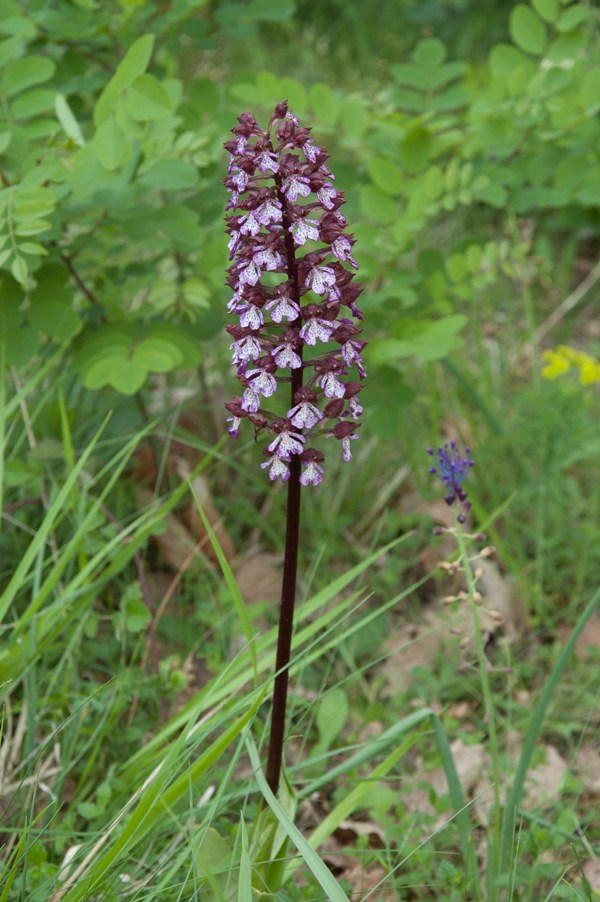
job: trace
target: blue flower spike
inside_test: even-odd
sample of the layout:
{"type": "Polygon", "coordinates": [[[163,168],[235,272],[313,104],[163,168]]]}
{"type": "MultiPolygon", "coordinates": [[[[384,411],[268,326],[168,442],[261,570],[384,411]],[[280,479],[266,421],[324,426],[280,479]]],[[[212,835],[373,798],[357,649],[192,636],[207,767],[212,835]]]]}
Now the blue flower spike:
{"type": "Polygon", "coordinates": [[[436,462],[436,466],[429,467],[428,471],[439,478],[447,489],[447,493],[443,498],[450,507],[458,500],[462,507],[457,519],[461,524],[466,522],[466,516],[472,504],[467,499],[467,494],[462,484],[475,463],[470,454],[470,448],[466,446],[464,457],[460,452],[454,440],[435,450],[429,448],[428,453],[436,462]]]}

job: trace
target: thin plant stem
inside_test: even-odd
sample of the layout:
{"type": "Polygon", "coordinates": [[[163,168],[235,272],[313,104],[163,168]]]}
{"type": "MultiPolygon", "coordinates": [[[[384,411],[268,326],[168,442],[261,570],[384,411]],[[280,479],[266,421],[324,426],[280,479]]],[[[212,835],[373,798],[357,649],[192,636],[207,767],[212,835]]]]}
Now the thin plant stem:
{"type": "Polygon", "coordinates": [[[301,485],[299,480],[300,472],[300,458],[295,454],[290,462],[290,477],[288,483],[288,491],[285,551],[276,660],[276,669],[266,778],[270,789],[276,796],[279,785],[284,741],[289,668],[295,600],[300,517],[301,485]]]}
{"type": "Polygon", "coordinates": [[[485,712],[485,720],[488,732],[491,755],[494,802],[493,825],[494,841],[488,844],[488,899],[493,900],[496,896],[496,879],[499,862],[499,849],[501,834],[500,766],[495,711],[485,649],[478,608],[475,600],[476,587],[473,571],[466,547],[465,539],[461,524],[455,516],[455,532],[463,569],[465,576],[473,624],[476,652],[485,712]]]}
{"type": "MultiPolygon", "coordinates": [[[[284,744],[289,670],[296,590],[300,519],[301,485],[300,481],[301,463],[299,455],[292,455],[290,460],[287,499],[286,528],[283,575],[276,657],[274,690],[266,778],[270,789],[276,796],[279,786],[284,744]]],[[[291,296],[300,307],[300,296],[294,246],[290,228],[292,222],[286,196],[282,189],[281,175],[275,174],[276,189],[282,212],[282,220],[291,296]]],[[[303,366],[291,370],[291,406],[293,406],[296,392],[303,386],[303,366]]]]}

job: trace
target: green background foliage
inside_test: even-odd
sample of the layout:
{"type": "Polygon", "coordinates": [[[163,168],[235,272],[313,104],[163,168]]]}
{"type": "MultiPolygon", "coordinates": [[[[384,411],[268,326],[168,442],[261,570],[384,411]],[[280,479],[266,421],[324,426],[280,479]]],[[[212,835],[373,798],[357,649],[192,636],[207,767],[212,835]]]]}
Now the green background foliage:
{"type": "MultiPolygon", "coordinates": [[[[0,876],[0,902],[44,902],[64,888],[66,902],[97,895],[107,899],[309,899],[327,893],[333,878],[314,848],[350,817],[377,823],[384,848],[359,835],[352,849],[366,866],[383,867],[386,891],[457,900],[484,896],[475,853],[482,835],[499,856],[486,897],[499,899],[509,883],[522,898],[590,898],[579,864],[597,837],[597,800],[570,769],[559,801],[522,813],[526,772],[543,742],[552,742],[571,766],[577,749],[596,739],[597,669],[555,643],[558,627],[583,629],[600,576],[598,397],[594,386],[541,378],[540,346],[568,344],[572,362],[600,359],[600,333],[591,305],[600,281],[600,20],[595,4],[544,0],[500,5],[492,0],[385,0],[376,7],[354,0],[118,0],[0,0],[0,543],[0,694],[4,707],[6,821],[12,837],[0,876]],[[162,534],[179,537],[189,474],[202,479],[239,555],[250,546],[280,552],[284,525],[283,502],[259,471],[255,444],[224,440],[224,401],[233,388],[226,325],[223,141],[245,108],[263,120],[284,97],[330,154],[361,267],[367,368],[364,429],[351,466],[329,465],[322,491],[303,495],[300,608],[294,641],[291,782],[299,794],[260,811],[249,761],[263,755],[275,640],[275,607],[262,598],[245,607],[235,581],[190,544],[188,564],[175,572],[157,551],[162,534]],[[457,665],[457,640],[441,619],[425,632],[445,633],[437,653],[413,669],[387,643],[449,590],[429,564],[450,552],[430,537],[444,502],[420,502],[415,491],[432,498],[424,448],[455,436],[473,447],[477,464],[469,478],[473,522],[498,547],[498,572],[523,604],[523,632],[512,646],[495,636],[486,647],[500,743],[494,751],[512,789],[499,837],[463,802],[449,740],[490,746],[478,673],[457,665]],[[319,791],[330,809],[291,862],[296,804],[319,791]],[[415,749],[429,802],[415,809],[403,791],[415,749]],[[145,442],[159,474],[141,489],[138,477],[145,442]],[[175,424],[183,396],[202,414],[193,427],[175,424]],[[169,588],[149,602],[146,581],[166,576],[169,588]],[[428,773],[441,766],[449,785],[439,792],[427,783],[428,773]],[[195,462],[175,471],[168,464],[185,451],[195,462]],[[515,731],[529,751],[514,765],[515,731]],[[61,871],[73,854],[68,887],[61,871]],[[388,685],[395,666],[400,688],[388,685]]],[[[338,899],[357,887],[335,884],[338,899]]]]}

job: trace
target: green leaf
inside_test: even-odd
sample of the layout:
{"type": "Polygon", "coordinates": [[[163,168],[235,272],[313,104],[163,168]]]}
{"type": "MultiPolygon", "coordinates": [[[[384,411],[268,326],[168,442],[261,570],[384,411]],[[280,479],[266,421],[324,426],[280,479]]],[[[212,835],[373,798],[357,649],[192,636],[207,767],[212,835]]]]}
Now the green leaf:
{"type": "Polygon", "coordinates": [[[52,228],[52,224],[46,220],[36,219],[32,219],[23,221],[15,227],[14,232],[17,236],[22,237],[37,235],[52,228]]]}
{"type": "Polygon", "coordinates": [[[328,749],[341,733],[346,722],[349,712],[349,706],[347,694],[342,689],[338,688],[326,693],[322,698],[317,708],[316,715],[316,721],[319,734],[319,742],[320,752],[328,749]]]}
{"type": "Polygon", "coordinates": [[[338,120],[340,113],[340,104],[335,94],[327,84],[319,82],[312,86],[309,93],[311,104],[318,118],[326,125],[333,126],[338,120]]]}
{"type": "Polygon", "coordinates": [[[49,89],[36,88],[19,95],[11,104],[11,112],[13,117],[18,120],[30,118],[53,109],[54,107],[55,92],[49,89]]]}
{"type": "Polygon", "coordinates": [[[547,38],[545,26],[537,14],[528,6],[519,3],[511,12],[509,22],[510,35],[515,44],[528,53],[535,55],[540,55],[544,52],[547,38]]]}
{"type": "Polygon", "coordinates": [[[151,121],[163,118],[171,113],[172,109],[171,100],[167,92],[155,76],[148,74],[142,74],[136,78],[126,92],[126,110],[135,121],[151,121]]]}
{"type": "Polygon", "coordinates": [[[183,354],[176,344],[172,342],[167,338],[155,337],[146,337],[136,347],[133,354],[132,361],[151,372],[168,372],[178,367],[183,362],[183,354]]]}
{"type": "Polygon", "coordinates": [[[4,90],[9,97],[15,95],[32,86],[46,82],[52,77],[56,69],[56,63],[48,57],[33,54],[15,61],[6,68],[2,81],[4,90]]]}
{"type": "Polygon", "coordinates": [[[386,194],[396,195],[401,194],[405,183],[405,179],[403,171],[390,160],[386,157],[377,156],[370,159],[367,165],[367,170],[370,177],[377,187],[386,194]]]}
{"type": "Polygon", "coordinates": [[[198,174],[195,166],[187,161],[174,159],[160,160],[154,164],[139,177],[139,184],[152,188],[167,190],[183,190],[193,188],[197,184],[198,174]]]}
{"type": "Polygon", "coordinates": [[[589,20],[590,25],[596,20],[596,14],[592,10],[582,4],[574,4],[563,11],[556,24],[557,31],[566,32],[571,31],[583,24],[589,20]]]}
{"type": "Polygon", "coordinates": [[[584,111],[595,111],[596,105],[600,103],[600,66],[596,66],[586,73],[579,86],[578,95],[580,104],[584,111]]]}
{"type": "Polygon", "coordinates": [[[132,147],[112,116],[106,119],[99,125],[92,141],[93,150],[99,162],[107,169],[111,171],[123,167],[132,154],[132,147]]]}
{"type": "Polygon", "coordinates": [[[247,7],[247,15],[254,19],[276,22],[281,22],[291,18],[294,12],[295,6],[294,0],[251,0],[247,7]]]}
{"type": "Polygon", "coordinates": [[[377,188],[371,185],[361,186],[359,197],[360,208],[365,215],[370,218],[385,225],[394,221],[398,214],[398,206],[393,200],[384,194],[377,188]]]}
{"type": "Polygon", "coordinates": [[[151,616],[150,612],[144,603],[139,582],[135,582],[127,586],[121,599],[119,612],[118,631],[119,635],[123,632],[136,633],[143,631],[147,628],[151,620],[151,616]]]}
{"type": "Polygon", "coordinates": [[[368,128],[370,120],[369,112],[363,103],[357,100],[349,99],[344,102],[341,113],[341,124],[345,131],[354,137],[359,138],[363,136],[368,128]]]}
{"type": "Polygon", "coordinates": [[[31,323],[37,330],[60,340],[68,340],[74,337],[81,328],[81,319],[69,305],[49,299],[33,305],[29,313],[29,319],[31,323]]]}
{"type": "Polygon", "coordinates": [[[24,258],[16,255],[11,265],[11,272],[15,280],[24,287],[28,287],[29,277],[29,272],[27,264],[24,258]]]}
{"type": "Polygon", "coordinates": [[[433,142],[430,131],[423,127],[419,126],[410,130],[402,141],[400,150],[402,161],[408,170],[412,173],[418,172],[426,167],[433,142]]]}
{"type": "Polygon", "coordinates": [[[446,48],[442,41],[433,38],[420,41],[413,54],[413,59],[421,66],[425,68],[434,68],[442,64],[446,58],[447,54],[446,48]]]}
{"type": "Polygon", "coordinates": [[[558,0],[532,0],[532,5],[541,18],[550,23],[556,22],[560,11],[560,6],[558,0]]]}
{"type": "Polygon", "coordinates": [[[131,46],[123,59],[119,64],[115,73],[100,96],[94,109],[94,122],[97,127],[111,114],[119,93],[133,83],[137,77],[143,74],[146,70],[150,61],[154,45],[155,36],[151,34],[147,34],[136,40],[131,46]]]}
{"type": "Polygon", "coordinates": [[[35,187],[28,187],[20,186],[16,189],[13,210],[14,220],[20,223],[27,220],[37,219],[50,214],[54,212],[56,199],[52,190],[43,186],[35,187]]]}
{"type": "Polygon", "coordinates": [[[416,321],[403,325],[396,331],[401,331],[403,337],[384,339],[377,342],[373,342],[369,357],[375,364],[394,364],[405,357],[414,356],[424,360],[439,360],[461,347],[465,342],[457,335],[467,323],[467,317],[461,314],[455,314],[436,321],[416,321]]]}
{"type": "Polygon", "coordinates": [[[426,90],[429,85],[428,73],[426,69],[412,63],[403,63],[399,64],[394,64],[390,66],[390,71],[395,80],[400,84],[421,90],[426,90]]]}
{"type": "Polygon", "coordinates": [[[199,340],[187,329],[168,323],[156,323],[149,329],[147,339],[155,338],[167,341],[176,347],[181,355],[181,359],[177,366],[181,369],[191,369],[196,367],[200,361],[201,351],[199,340]]]}
{"type": "Polygon", "coordinates": [[[67,136],[78,146],[82,147],[85,143],[81,129],[71,109],[65,96],[61,94],[57,94],[54,103],[55,111],[60,124],[67,136]]]}
{"type": "Polygon", "coordinates": [[[111,386],[122,394],[129,395],[135,394],[143,385],[147,376],[147,369],[138,363],[123,356],[115,349],[112,354],[108,354],[101,359],[97,360],[85,369],[82,380],[85,387],[91,389],[96,389],[106,386],[111,386]]]}

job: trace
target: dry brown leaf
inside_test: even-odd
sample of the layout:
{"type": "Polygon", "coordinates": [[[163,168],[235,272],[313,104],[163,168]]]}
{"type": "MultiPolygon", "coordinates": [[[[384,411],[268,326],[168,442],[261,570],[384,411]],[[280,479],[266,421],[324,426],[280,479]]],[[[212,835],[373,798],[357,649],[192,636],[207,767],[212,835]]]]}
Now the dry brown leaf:
{"type": "MultiPolygon", "coordinates": [[[[590,650],[593,649],[597,653],[600,649],[600,617],[592,617],[586,624],[576,642],[575,649],[575,656],[584,661],[590,657],[590,650]]],[[[559,640],[564,644],[568,639],[572,632],[572,627],[567,624],[563,624],[559,629],[558,634],[559,640]]]]}
{"type": "MultiPolygon", "coordinates": [[[[467,746],[459,737],[450,746],[458,777],[465,796],[470,796],[475,786],[481,777],[486,759],[484,747],[480,742],[467,746]]],[[[448,791],[446,776],[443,768],[439,768],[426,775],[429,783],[435,790],[439,797],[448,791]]]]}
{"type": "Polygon", "coordinates": [[[574,771],[581,781],[586,790],[596,795],[600,795],[600,754],[596,748],[589,744],[581,746],[578,751],[573,766],[574,771]]]}
{"type": "Polygon", "coordinates": [[[369,844],[370,848],[384,848],[386,844],[385,839],[385,834],[382,828],[371,821],[346,820],[341,822],[336,830],[334,835],[345,844],[353,842],[360,836],[367,836],[369,840],[369,844]]]}
{"type": "Polygon", "coordinates": [[[560,796],[563,781],[568,768],[567,763],[553,746],[545,745],[546,762],[530,769],[526,783],[525,806],[530,807],[540,806],[556,799],[560,796]]]}
{"type": "Polygon", "coordinates": [[[596,859],[588,859],[583,864],[583,872],[593,892],[600,893],[600,860],[596,859]]]}
{"type": "Polygon", "coordinates": [[[235,577],[243,597],[247,604],[251,604],[261,601],[277,603],[281,590],[281,556],[263,552],[256,552],[236,565],[234,572],[235,577]]]}
{"type": "Polygon", "coordinates": [[[362,899],[368,894],[369,902],[395,902],[399,898],[396,891],[390,887],[386,887],[385,883],[378,889],[374,889],[386,879],[386,872],[380,865],[374,864],[365,866],[360,862],[354,862],[352,867],[345,869],[340,876],[349,882],[352,888],[350,897],[356,899],[362,899]]]}

